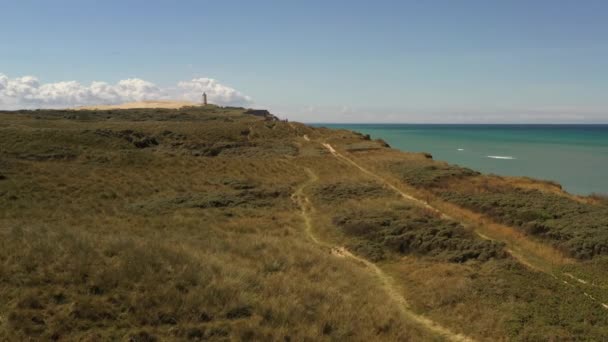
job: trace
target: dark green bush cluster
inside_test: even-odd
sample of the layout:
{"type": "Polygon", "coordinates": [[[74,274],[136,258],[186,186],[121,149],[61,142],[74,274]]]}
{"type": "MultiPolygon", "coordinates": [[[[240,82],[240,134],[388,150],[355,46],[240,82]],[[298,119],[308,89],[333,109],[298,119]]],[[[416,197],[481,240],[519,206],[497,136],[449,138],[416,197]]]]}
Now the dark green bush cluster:
{"type": "Polygon", "coordinates": [[[389,166],[392,172],[396,173],[402,180],[411,185],[418,187],[433,187],[442,185],[447,180],[456,178],[459,179],[480,175],[480,173],[470,169],[448,164],[438,163],[428,160],[429,161],[412,163],[402,162],[393,163],[389,166]]]}
{"type": "Polygon", "coordinates": [[[94,133],[99,136],[108,137],[120,138],[125,140],[133,144],[137,148],[142,148],[151,147],[155,146],[159,144],[156,137],[148,135],[140,131],[128,130],[115,131],[107,129],[97,129],[94,133]]]}
{"type": "Polygon", "coordinates": [[[133,204],[131,208],[137,211],[142,211],[172,210],[182,208],[197,208],[201,209],[218,208],[231,208],[235,207],[248,208],[258,208],[269,207],[278,203],[276,201],[287,201],[284,203],[292,203],[288,201],[290,193],[288,188],[282,187],[278,188],[262,188],[256,189],[250,188],[242,190],[227,190],[199,193],[190,193],[171,198],[154,199],[143,202],[133,204]]]}
{"type": "Polygon", "coordinates": [[[446,261],[459,263],[474,260],[484,261],[494,258],[504,258],[503,244],[478,239],[458,223],[444,220],[422,209],[411,207],[407,209],[391,210],[379,212],[351,212],[335,217],[333,222],[348,235],[358,238],[360,242],[354,246],[355,250],[373,260],[379,260],[385,258],[385,251],[395,252],[400,254],[428,256],[446,261]]]}
{"type": "Polygon", "coordinates": [[[349,144],[344,148],[349,152],[361,152],[377,150],[383,148],[384,146],[380,143],[376,141],[371,141],[369,140],[369,136],[362,136],[364,137],[360,137],[365,141],[349,144]]]}
{"type": "Polygon", "coordinates": [[[276,142],[276,144],[253,143],[246,141],[221,141],[216,143],[204,144],[196,144],[183,147],[189,150],[192,156],[216,157],[217,156],[229,156],[245,158],[283,155],[296,156],[299,150],[293,144],[276,142]]]}
{"type": "Polygon", "coordinates": [[[214,157],[227,152],[232,149],[233,150],[240,150],[244,149],[248,147],[252,147],[251,143],[243,141],[244,142],[240,142],[219,142],[207,144],[198,144],[185,147],[190,150],[193,156],[201,156],[214,157]]]}
{"type": "Polygon", "coordinates": [[[494,191],[478,193],[468,192],[442,192],[440,196],[449,201],[487,215],[503,223],[519,227],[527,233],[536,236],[549,240],[558,247],[563,249],[573,256],[580,259],[589,259],[596,255],[608,255],[608,207],[601,205],[594,205],[579,202],[564,196],[533,190],[529,190],[512,187],[495,187],[494,191]]]}
{"type": "Polygon", "coordinates": [[[367,181],[365,182],[337,182],[315,186],[313,190],[316,195],[321,201],[339,203],[335,201],[343,201],[353,199],[387,197],[394,196],[394,191],[388,190],[380,184],[376,182],[367,181]]]}
{"type": "Polygon", "coordinates": [[[270,142],[258,141],[236,148],[225,148],[221,150],[220,155],[225,156],[244,158],[260,158],[276,156],[296,156],[299,151],[295,145],[285,141],[279,140],[275,140],[270,142]]]}

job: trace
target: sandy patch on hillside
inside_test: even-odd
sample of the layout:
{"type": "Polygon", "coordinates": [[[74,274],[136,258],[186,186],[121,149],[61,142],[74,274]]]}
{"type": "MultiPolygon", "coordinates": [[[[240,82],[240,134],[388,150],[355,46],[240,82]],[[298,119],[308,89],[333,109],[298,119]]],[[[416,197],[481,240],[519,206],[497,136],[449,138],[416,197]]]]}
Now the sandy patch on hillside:
{"type": "Polygon", "coordinates": [[[176,109],[188,106],[197,106],[201,104],[192,102],[185,101],[143,101],[139,102],[133,102],[121,104],[113,105],[103,105],[85,106],[74,108],[80,110],[99,110],[122,109],[145,108],[161,108],[176,109]]]}

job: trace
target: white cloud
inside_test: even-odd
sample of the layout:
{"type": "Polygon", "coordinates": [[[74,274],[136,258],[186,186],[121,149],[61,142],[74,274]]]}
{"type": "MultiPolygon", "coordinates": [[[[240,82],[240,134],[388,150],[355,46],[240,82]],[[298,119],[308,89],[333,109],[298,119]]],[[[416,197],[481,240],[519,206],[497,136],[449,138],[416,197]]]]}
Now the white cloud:
{"type": "Polygon", "coordinates": [[[12,78],[0,73],[0,109],[41,108],[64,108],[85,105],[108,104],[117,104],[127,102],[150,100],[174,99],[187,100],[196,102],[200,101],[202,92],[206,92],[211,103],[222,105],[245,105],[253,103],[251,98],[232,88],[221,84],[211,78],[200,78],[179,82],[177,87],[162,88],[150,82],[137,78],[122,80],[114,84],[103,82],[93,82],[88,86],[75,81],[68,81],[52,83],[41,83],[36,77],[27,76],[12,78]]]}
{"type": "Polygon", "coordinates": [[[183,81],[178,83],[178,87],[183,93],[182,98],[191,101],[200,101],[202,92],[206,92],[209,98],[214,103],[222,105],[246,105],[252,102],[251,98],[230,87],[225,86],[210,78],[199,78],[188,81],[183,81]]]}

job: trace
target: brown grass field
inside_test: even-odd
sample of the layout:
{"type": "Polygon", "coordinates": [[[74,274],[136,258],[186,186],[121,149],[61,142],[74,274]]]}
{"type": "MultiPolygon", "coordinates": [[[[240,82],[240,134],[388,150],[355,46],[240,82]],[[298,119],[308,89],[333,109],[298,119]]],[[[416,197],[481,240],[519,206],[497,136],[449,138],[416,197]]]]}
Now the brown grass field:
{"type": "Polygon", "coordinates": [[[0,340],[125,341],[205,340],[218,341],[506,341],[603,341],[608,332],[608,274],[608,239],[608,203],[602,198],[579,198],[563,192],[555,185],[534,180],[483,175],[429,159],[425,155],[400,152],[354,132],[313,127],[245,114],[243,108],[200,107],[0,112],[0,340]]]}

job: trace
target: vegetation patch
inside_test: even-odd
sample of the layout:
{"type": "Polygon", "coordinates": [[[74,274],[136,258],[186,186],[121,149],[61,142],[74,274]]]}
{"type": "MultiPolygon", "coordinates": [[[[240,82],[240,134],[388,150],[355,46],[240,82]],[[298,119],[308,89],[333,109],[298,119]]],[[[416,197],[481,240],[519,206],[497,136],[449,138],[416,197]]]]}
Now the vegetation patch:
{"type": "Polygon", "coordinates": [[[471,260],[486,261],[493,258],[502,258],[506,255],[503,250],[503,244],[479,239],[459,224],[439,218],[434,214],[423,209],[411,207],[402,207],[398,210],[350,212],[334,217],[333,222],[347,235],[357,238],[359,242],[354,245],[354,249],[358,252],[373,260],[380,260],[386,257],[388,252],[409,255],[425,256],[440,260],[459,263],[471,260]]]}
{"type": "Polygon", "coordinates": [[[389,164],[389,169],[404,181],[412,186],[424,188],[444,186],[447,181],[455,179],[463,179],[480,175],[480,173],[470,169],[444,163],[433,162],[430,157],[428,161],[408,162],[398,162],[389,164]]]}
{"type": "MultiPolygon", "coordinates": [[[[238,294],[230,287],[218,285],[212,281],[221,271],[210,263],[203,264],[196,262],[185,253],[169,249],[153,243],[141,243],[131,239],[94,238],[68,231],[14,228],[0,233],[0,295],[12,303],[3,311],[13,338],[34,337],[38,339],[64,339],[96,329],[110,329],[121,335],[120,331],[128,331],[133,326],[156,328],[164,326],[209,324],[216,317],[235,315],[232,310],[225,312],[225,304],[232,301],[231,297],[238,294]]],[[[252,315],[250,310],[247,317],[241,310],[235,314],[244,319],[252,315]]]]}
{"type": "MultiPolygon", "coordinates": [[[[518,187],[515,181],[512,185],[509,180],[492,176],[481,176],[478,172],[452,165],[430,161],[426,162],[407,163],[403,162],[390,164],[390,169],[407,183],[433,192],[444,200],[488,216],[501,223],[519,228],[527,234],[543,239],[577,259],[589,259],[599,255],[608,255],[608,206],[598,197],[591,198],[595,205],[587,201],[581,201],[550,191],[542,191],[537,189],[518,187]]],[[[542,186],[546,182],[537,182],[542,186]]]]}
{"type": "Polygon", "coordinates": [[[10,111],[0,111],[0,115],[5,114],[15,114],[34,119],[41,120],[62,120],[93,121],[121,120],[138,121],[195,121],[228,120],[245,116],[246,108],[236,107],[224,107],[209,105],[204,107],[198,106],[188,107],[184,107],[176,109],[164,108],[144,108],[122,109],[84,110],[60,109],[46,109],[10,111]]]}
{"type": "MultiPolygon", "coordinates": [[[[385,146],[380,143],[376,141],[361,141],[363,142],[359,142],[346,145],[345,148],[348,152],[363,152],[377,150],[384,148],[385,146]]],[[[369,140],[369,135],[368,137],[367,135],[363,137],[365,140],[369,140]]]]}
{"type": "Polygon", "coordinates": [[[115,131],[107,129],[97,129],[94,133],[100,136],[107,137],[121,138],[133,144],[137,148],[144,148],[151,147],[155,146],[159,144],[156,137],[148,135],[140,131],[128,130],[115,131]]]}
{"type": "Polygon", "coordinates": [[[246,142],[240,142],[219,142],[208,144],[199,144],[186,146],[186,148],[190,150],[192,156],[201,156],[214,157],[227,152],[231,150],[238,150],[237,154],[243,149],[253,146],[253,144],[246,142]]]}
{"type": "Polygon", "coordinates": [[[470,192],[443,191],[439,194],[446,200],[489,216],[505,224],[518,227],[526,233],[546,240],[574,257],[581,259],[589,259],[597,255],[608,255],[608,207],[603,205],[596,205],[584,203],[562,196],[537,190],[522,189],[514,187],[493,187],[492,191],[476,192],[470,192]]]}
{"type": "Polygon", "coordinates": [[[233,189],[238,190],[249,190],[257,188],[261,185],[260,182],[251,179],[245,178],[236,178],[225,177],[215,180],[210,180],[209,183],[214,185],[227,186],[233,189]]]}
{"type": "Polygon", "coordinates": [[[242,190],[211,191],[200,194],[195,193],[191,193],[171,198],[164,197],[156,200],[149,200],[131,205],[134,210],[173,210],[183,208],[195,208],[199,209],[222,208],[232,208],[236,207],[249,208],[259,208],[273,206],[278,200],[288,200],[290,194],[288,188],[266,188],[254,189],[251,188],[242,190]]]}
{"type": "Polygon", "coordinates": [[[17,159],[32,161],[67,161],[72,160],[77,158],[78,154],[74,150],[67,148],[63,148],[50,148],[40,153],[21,153],[12,155],[17,159]]]}
{"type": "Polygon", "coordinates": [[[325,202],[336,203],[347,200],[355,200],[365,198],[372,198],[391,197],[395,196],[395,192],[388,189],[377,182],[367,181],[361,182],[338,182],[318,185],[311,187],[315,197],[325,202]]]}
{"type": "Polygon", "coordinates": [[[237,157],[235,156],[250,158],[255,158],[269,156],[296,156],[298,153],[298,148],[293,144],[280,141],[275,141],[271,143],[266,143],[244,144],[241,148],[233,149],[226,149],[219,153],[223,156],[230,156],[237,157]]]}
{"type": "Polygon", "coordinates": [[[373,271],[349,258],[334,257],[306,234],[312,233],[323,242],[343,241],[349,249],[371,260],[391,259],[381,267],[402,288],[413,310],[457,333],[463,333],[477,340],[600,340],[607,335],[608,311],[588,296],[606,303],[606,255],[556,268],[554,277],[527,269],[504,255],[502,245],[478,239],[462,226],[416,206],[410,207],[393,191],[328,153],[319,142],[329,142],[339,151],[362,149],[357,159],[366,159],[365,169],[377,170],[391,162],[398,177],[479,212],[484,210],[531,233],[566,246],[581,237],[590,250],[604,251],[590,243],[601,237],[605,216],[603,199],[589,200],[589,206],[574,201],[565,203],[558,193],[549,203],[545,194],[496,187],[496,177],[487,178],[469,170],[434,162],[421,154],[403,154],[385,149],[364,150],[381,142],[350,132],[308,127],[244,113],[244,108],[208,106],[191,108],[75,111],[71,110],[0,112],[0,340],[133,341],[198,340],[288,341],[347,340],[427,341],[437,337],[404,317],[399,305],[373,271]],[[289,196],[301,186],[310,199],[305,215],[289,196]],[[302,168],[308,167],[320,178],[313,183],[302,168]],[[483,197],[500,192],[502,199],[483,197]],[[408,162],[394,163],[403,156],[408,162]]]}

